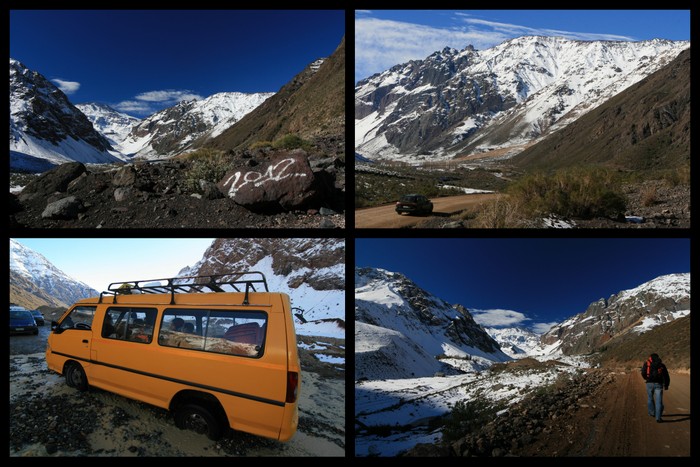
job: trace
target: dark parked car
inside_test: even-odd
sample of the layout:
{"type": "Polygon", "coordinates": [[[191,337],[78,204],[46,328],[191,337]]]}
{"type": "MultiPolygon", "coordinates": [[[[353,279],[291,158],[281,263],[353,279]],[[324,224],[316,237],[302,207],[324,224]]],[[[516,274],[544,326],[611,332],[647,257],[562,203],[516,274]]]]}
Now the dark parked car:
{"type": "Polygon", "coordinates": [[[39,331],[38,327],[30,311],[20,307],[10,307],[10,334],[19,334],[28,333],[37,335],[39,331]]]}
{"type": "Polygon", "coordinates": [[[418,194],[408,194],[402,196],[396,204],[396,212],[400,215],[404,213],[411,214],[430,214],[433,210],[433,204],[426,196],[418,194]]]}
{"type": "Polygon", "coordinates": [[[34,318],[37,325],[40,326],[44,326],[45,324],[45,318],[42,313],[38,310],[30,310],[34,318]]]}

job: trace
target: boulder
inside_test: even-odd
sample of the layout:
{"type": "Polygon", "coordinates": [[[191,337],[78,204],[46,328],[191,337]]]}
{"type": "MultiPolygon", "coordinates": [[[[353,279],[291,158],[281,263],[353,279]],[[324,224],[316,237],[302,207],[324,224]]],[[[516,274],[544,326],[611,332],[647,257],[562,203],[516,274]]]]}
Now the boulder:
{"type": "Polygon", "coordinates": [[[19,199],[21,202],[30,200],[36,197],[47,197],[56,192],[65,192],[72,181],[77,178],[86,171],[85,165],[79,162],[73,162],[60,165],[44,173],[26,185],[19,195],[19,199]]]}
{"type": "Polygon", "coordinates": [[[252,211],[266,214],[285,211],[300,210],[308,207],[319,198],[319,192],[316,186],[314,174],[311,169],[306,153],[301,149],[280,154],[268,161],[254,168],[240,169],[227,173],[217,185],[220,191],[238,204],[252,211]]]}

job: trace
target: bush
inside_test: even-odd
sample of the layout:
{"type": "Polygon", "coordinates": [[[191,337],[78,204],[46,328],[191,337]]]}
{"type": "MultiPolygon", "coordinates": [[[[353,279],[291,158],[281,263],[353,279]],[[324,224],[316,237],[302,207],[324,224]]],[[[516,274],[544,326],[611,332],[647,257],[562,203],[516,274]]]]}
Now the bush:
{"type": "Polygon", "coordinates": [[[522,210],[518,200],[509,198],[504,196],[492,201],[483,204],[474,219],[473,224],[478,228],[518,228],[523,227],[527,224],[522,214],[522,210]]]}
{"type": "Polygon", "coordinates": [[[272,147],[276,149],[288,149],[288,150],[300,148],[307,150],[311,149],[311,144],[297,135],[292,134],[288,134],[283,137],[279,139],[272,143],[272,147]]]}
{"type": "Polygon", "coordinates": [[[466,401],[462,400],[457,402],[451,412],[446,418],[442,429],[443,441],[448,442],[453,442],[480,428],[494,419],[499,409],[498,407],[489,405],[486,400],[480,399],[466,401]]]}
{"type": "Polygon", "coordinates": [[[195,193],[200,191],[199,180],[206,180],[213,183],[218,183],[231,168],[230,161],[222,151],[212,149],[208,148],[204,148],[190,154],[188,158],[191,162],[190,168],[187,171],[185,177],[185,187],[195,193]]]}
{"type": "Polygon", "coordinates": [[[261,141],[258,141],[252,144],[249,149],[254,150],[254,149],[265,148],[269,148],[273,146],[273,142],[265,140],[261,141]]]}
{"type": "Polygon", "coordinates": [[[563,216],[587,219],[600,216],[616,218],[624,214],[626,207],[626,199],[619,189],[620,181],[613,171],[601,168],[576,168],[557,171],[551,175],[543,172],[537,172],[526,175],[509,187],[508,191],[514,199],[522,205],[526,211],[534,215],[547,215],[551,213],[563,216]]]}

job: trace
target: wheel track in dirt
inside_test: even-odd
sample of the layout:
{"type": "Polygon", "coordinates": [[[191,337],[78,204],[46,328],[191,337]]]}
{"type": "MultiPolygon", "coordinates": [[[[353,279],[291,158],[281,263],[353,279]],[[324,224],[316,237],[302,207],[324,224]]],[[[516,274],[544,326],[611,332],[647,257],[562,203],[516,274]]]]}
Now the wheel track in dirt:
{"type": "Polygon", "coordinates": [[[597,393],[597,398],[590,401],[571,422],[575,432],[570,441],[570,449],[566,449],[564,455],[571,456],[647,457],[690,456],[690,376],[686,374],[671,373],[671,385],[669,391],[664,391],[664,423],[658,423],[648,415],[646,406],[647,398],[645,385],[637,371],[615,372],[612,383],[597,393]]]}

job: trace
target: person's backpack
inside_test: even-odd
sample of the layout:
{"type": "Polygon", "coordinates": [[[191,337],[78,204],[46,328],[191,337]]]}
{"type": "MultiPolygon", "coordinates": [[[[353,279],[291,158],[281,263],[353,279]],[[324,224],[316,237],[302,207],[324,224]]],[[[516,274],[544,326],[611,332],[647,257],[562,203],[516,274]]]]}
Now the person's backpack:
{"type": "Polygon", "coordinates": [[[651,357],[647,360],[646,375],[646,381],[651,382],[663,382],[663,369],[658,358],[655,359],[651,357]]]}

